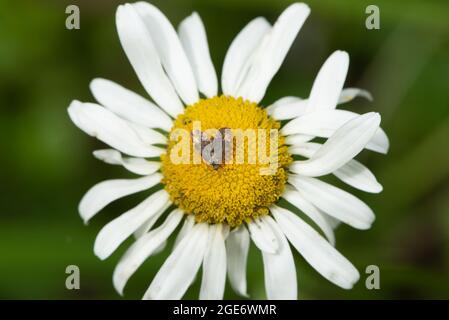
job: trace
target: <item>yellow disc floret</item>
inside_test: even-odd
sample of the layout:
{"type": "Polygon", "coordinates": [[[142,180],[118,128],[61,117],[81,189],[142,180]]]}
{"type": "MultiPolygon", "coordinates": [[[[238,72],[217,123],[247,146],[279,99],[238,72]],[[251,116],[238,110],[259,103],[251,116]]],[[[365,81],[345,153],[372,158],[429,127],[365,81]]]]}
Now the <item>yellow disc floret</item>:
{"type": "MultiPolygon", "coordinates": [[[[175,163],[170,155],[175,149],[180,140],[170,139],[167,149],[167,153],[161,156],[163,178],[162,182],[172,201],[187,213],[194,215],[197,222],[218,223],[228,223],[232,228],[244,222],[268,213],[269,206],[278,200],[283,191],[287,178],[286,168],[292,160],[284,143],[284,138],[279,134],[273,135],[273,131],[277,131],[280,127],[280,123],[268,116],[266,112],[256,104],[240,98],[234,98],[225,96],[201,100],[195,104],[187,107],[184,113],[178,116],[175,120],[170,136],[176,131],[183,130],[188,133],[190,154],[188,163],[175,163]],[[234,133],[240,130],[244,131],[248,129],[258,132],[267,132],[266,140],[259,140],[260,133],[256,139],[257,143],[251,142],[249,138],[243,140],[245,161],[241,162],[235,161],[238,143],[234,142],[230,154],[234,161],[224,161],[218,165],[205,161],[205,157],[201,158],[201,150],[195,149],[195,142],[191,137],[198,123],[201,127],[201,132],[205,132],[210,129],[219,130],[225,128],[234,133]],[[274,170],[269,174],[261,174],[268,164],[262,161],[262,157],[258,151],[266,143],[265,154],[271,159],[276,158],[274,170]],[[193,161],[196,152],[200,157],[201,163],[193,161]],[[274,155],[270,139],[276,139],[274,155]],[[250,155],[251,150],[257,150],[253,155],[252,162],[250,155]]],[[[206,144],[212,141],[214,137],[210,137],[206,144]]]]}

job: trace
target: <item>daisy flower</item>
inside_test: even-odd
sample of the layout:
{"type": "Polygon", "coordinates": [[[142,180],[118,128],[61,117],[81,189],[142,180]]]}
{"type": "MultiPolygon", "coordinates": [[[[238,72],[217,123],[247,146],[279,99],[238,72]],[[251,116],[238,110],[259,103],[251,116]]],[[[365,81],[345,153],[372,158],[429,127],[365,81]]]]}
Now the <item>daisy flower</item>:
{"type": "Polygon", "coordinates": [[[145,260],[164,249],[167,239],[179,228],[172,251],[155,276],[144,295],[143,299],[181,299],[202,267],[200,299],[222,299],[227,275],[234,291],[242,296],[248,297],[246,275],[248,250],[251,242],[262,252],[266,294],[268,299],[297,299],[297,276],[291,246],[323,277],[340,287],[350,289],[359,278],[358,270],[335,248],[334,227],[341,222],[358,229],[369,229],[375,218],[373,212],[365,203],[349,193],[318,179],[331,173],[350,186],[367,192],[378,193],[383,189],[370,170],[353,158],[364,149],[386,154],[389,144],[387,136],[380,127],[380,116],[376,113],[357,114],[349,111],[337,110],[336,106],[359,96],[371,99],[368,92],[354,88],[343,89],[349,63],[348,53],[337,50],[327,59],[317,75],[308,98],[284,97],[264,109],[260,104],[270,82],[279,69],[289,49],[310,12],[307,4],[295,3],[285,9],[274,24],[260,17],[249,22],[233,40],[225,57],[219,94],[217,75],[211,60],[205,29],[199,15],[195,13],[183,20],[176,31],[167,18],[154,5],[143,2],[118,6],[116,21],[120,42],[136,74],[152,101],[108,80],[95,78],[89,86],[98,103],[72,102],[68,110],[71,119],[80,129],[112,147],[94,152],[95,157],[107,163],[122,166],[141,178],[106,180],[92,187],[80,201],[79,212],[86,223],[111,202],[128,195],[148,190],[154,191],[144,201],[107,224],[99,233],[95,241],[94,252],[100,259],[106,259],[128,238],[134,235],[135,241],[122,257],[113,274],[113,285],[121,295],[128,280],[145,260]],[[195,122],[200,122],[202,129],[259,130],[280,133],[270,140],[275,142],[276,167],[272,174],[260,174],[264,165],[260,161],[237,163],[202,161],[198,163],[174,163],[171,157],[178,145],[171,135],[177,130],[184,130],[190,133],[188,146],[196,146],[191,153],[199,153],[218,138],[201,134],[196,142],[193,136],[195,122]],[[312,226],[279,203],[281,198],[301,211],[313,222],[312,226]]]}

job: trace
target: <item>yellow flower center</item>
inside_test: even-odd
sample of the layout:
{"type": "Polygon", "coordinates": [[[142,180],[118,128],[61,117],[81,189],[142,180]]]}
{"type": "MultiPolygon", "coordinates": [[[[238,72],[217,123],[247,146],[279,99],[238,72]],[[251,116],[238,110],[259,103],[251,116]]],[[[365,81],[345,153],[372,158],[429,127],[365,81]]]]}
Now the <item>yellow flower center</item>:
{"type": "Polygon", "coordinates": [[[244,222],[268,213],[269,206],[278,200],[283,191],[287,178],[286,168],[292,160],[284,143],[284,137],[277,133],[281,124],[268,116],[266,112],[256,104],[239,98],[221,96],[199,101],[195,104],[187,107],[184,112],[175,119],[167,149],[167,153],[161,156],[163,178],[162,182],[170,196],[171,200],[188,214],[193,214],[197,222],[218,223],[228,223],[232,228],[244,222]],[[223,155],[222,162],[213,161],[201,152],[206,150],[205,146],[212,146],[217,136],[205,134],[210,128],[221,134],[225,129],[232,132],[232,147],[215,153],[223,155]],[[186,132],[183,139],[188,139],[187,147],[189,148],[188,162],[178,163],[172,156],[178,156],[180,139],[173,138],[180,130],[186,132]],[[251,135],[241,135],[237,138],[240,133],[255,132],[255,139],[251,140],[251,135]],[[267,174],[267,168],[273,168],[274,164],[274,170],[267,174]],[[244,155],[243,161],[237,159],[239,155],[244,155]],[[195,141],[194,132],[199,133],[195,141]],[[193,161],[195,157],[202,161],[193,161]],[[196,128],[199,123],[201,129],[196,128]]]}

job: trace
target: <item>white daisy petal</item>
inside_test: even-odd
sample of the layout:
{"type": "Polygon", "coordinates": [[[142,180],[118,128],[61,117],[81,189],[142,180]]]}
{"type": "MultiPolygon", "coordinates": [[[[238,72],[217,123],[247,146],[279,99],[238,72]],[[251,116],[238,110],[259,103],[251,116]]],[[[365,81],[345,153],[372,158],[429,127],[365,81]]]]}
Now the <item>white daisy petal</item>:
{"type": "Polygon", "coordinates": [[[326,213],[357,229],[369,229],[375,218],[373,211],[363,202],[359,199],[351,194],[329,184],[314,178],[296,175],[289,175],[288,182],[294,186],[303,196],[317,207],[326,213]]]}
{"type": "Polygon", "coordinates": [[[282,198],[283,198],[305,214],[321,229],[331,244],[335,246],[335,237],[332,226],[328,222],[324,216],[324,214],[311,203],[303,197],[301,193],[293,188],[287,185],[283,194],[282,193],[282,198]]]}
{"type": "Polygon", "coordinates": [[[307,142],[314,139],[315,137],[313,136],[301,134],[292,134],[294,135],[289,135],[285,137],[285,144],[293,146],[299,145],[307,142]]]}
{"type": "Polygon", "coordinates": [[[143,299],[168,300],[178,300],[182,297],[194,279],[201,265],[207,245],[208,235],[208,224],[200,223],[195,225],[183,239],[166,260],[156,275],[148,289],[144,295],[143,299]]]}
{"type": "Polygon", "coordinates": [[[126,4],[118,7],[116,15],[116,22],[119,38],[122,46],[128,58],[144,88],[157,104],[165,110],[169,114],[174,117],[183,112],[183,106],[162,66],[160,58],[152,39],[142,20],[132,5],[126,4]]]}
{"type": "Polygon", "coordinates": [[[270,24],[263,18],[260,17],[255,19],[254,19],[245,26],[236,37],[231,44],[226,54],[222,70],[221,85],[222,83],[222,90],[225,95],[236,96],[238,88],[243,78],[249,70],[249,64],[248,62],[255,51],[262,38],[266,35],[271,28],[270,24]]]}
{"type": "Polygon", "coordinates": [[[389,148],[389,141],[388,137],[382,128],[379,128],[376,132],[375,134],[368,144],[367,143],[366,149],[380,153],[385,154],[388,152],[389,148]]]}
{"type": "Polygon", "coordinates": [[[175,88],[181,98],[185,104],[190,105],[196,103],[199,99],[196,83],[193,71],[183,47],[173,26],[163,13],[159,9],[147,2],[137,2],[132,5],[140,16],[150,34],[163,66],[175,88]]]}
{"type": "Polygon", "coordinates": [[[174,247],[177,247],[182,240],[191,230],[195,224],[195,220],[193,215],[187,215],[187,216],[183,225],[177,235],[175,240],[174,247]]]}
{"type": "Polygon", "coordinates": [[[146,234],[137,240],[126,252],[122,257],[114,270],[113,279],[113,283],[115,288],[120,295],[122,295],[125,286],[129,279],[148,257],[156,253],[157,250],[163,245],[182,219],[184,215],[181,210],[178,209],[171,212],[163,223],[157,228],[146,234]]]}
{"type": "Polygon", "coordinates": [[[247,288],[246,272],[247,266],[247,262],[250,240],[249,234],[245,226],[243,225],[236,228],[230,232],[226,240],[227,265],[228,271],[228,277],[231,285],[234,291],[241,296],[248,297],[247,288]]]}
{"type": "Polygon", "coordinates": [[[230,226],[228,224],[224,224],[223,222],[222,227],[222,233],[224,240],[226,240],[230,232],[230,226]]]}
{"type": "Polygon", "coordinates": [[[282,127],[281,132],[284,135],[304,134],[307,135],[323,137],[329,137],[340,127],[348,121],[356,117],[359,114],[344,110],[324,110],[318,111],[310,112],[300,117],[295,118],[287,123],[282,127]]]}
{"type": "Polygon", "coordinates": [[[109,164],[117,165],[121,165],[131,172],[141,175],[149,175],[154,173],[159,169],[161,165],[159,161],[149,161],[145,159],[141,158],[123,157],[121,153],[116,150],[112,149],[102,149],[100,150],[96,150],[92,153],[96,158],[109,164]]]}
{"type": "Polygon", "coordinates": [[[279,226],[290,242],[311,266],[317,270],[321,275],[333,283],[345,289],[350,289],[359,280],[359,274],[356,268],[343,256],[311,227],[297,216],[284,208],[273,206],[271,210],[279,226]]]}
{"type": "Polygon", "coordinates": [[[272,104],[270,106],[266,107],[267,113],[272,114],[272,112],[271,111],[283,106],[284,105],[286,105],[301,101],[305,100],[304,99],[294,96],[286,96],[277,100],[272,104]]]}
{"type": "Polygon", "coordinates": [[[256,218],[247,224],[252,239],[255,245],[262,251],[268,252],[273,254],[277,252],[279,245],[278,240],[275,234],[266,221],[260,218],[256,218]]]}
{"type": "Polygon", "coordinates": [[[359,88],[346,88],[342,90],[342,91],[339,98],[338,104],[342,104],[350,101],[356,98],[357,97],[362,97],[370,101],[373,101],[373,98],[370,92],[367,91],[359,88]]]}
{"type": "Polygon", "coordinates": [[[209,225],[209,240],[208,247],[205,254],[203,262],[203,268],[201,285],[199,298],[202,300],[222,300],[224,295],[226,276],[226,250],[223,235],[222,224],[209,225]]]}
{"type": "Polygon", "coordinates": [[[153,194],[137,206],[116,218],[103,227],[96,238],[94,248],[94,252],[100,259],[104,260],[114,252],[120,244],[124,241],[148,219],[152,216],[169,201],[168,193],[163,189],[153,194]]]}
{"type": "Polygon", "coordinates": [[[169,116],[154,104],[137,94],[111,81],[104,79],[98,78],[91,81],[90,86],[91,91],[97,101],[105,107],[121,117],[134,123],[140,124],[150,128],[160,128],[168,132],[171,128],[172,122],[169,116]]]}
{"type": "Polygon", "coordinates": [[[337,105],[346,77],[349,65],[349,55],[343,51],[335,51],[326,61],[321,68],[314,82],[308,101],[308,111],[313,111],[334,109],[337,105]]]}
{"type": "Polygon", "coordinates": [[[156,255],[159,253],[161,253],[167,246],[167,241],[162,242],[156,249],[155,248],[152,254],[153,255],[155,256],[156,255]]]}
{"type": "MultiPolygon", "coordinates": [[[[340,168],[333,172],[334,175],[347,184],[358,189],[366,192],[375,193],[381,192],[383,188],[374,175],[368,168],[356,160],[352,159],[340,168]]],[[[292,154],[296,154],[310,158],[314,155],[317,150],[322,146],[317,143],[305,143],[294,147],[290,147],[288,151],[292,154]]]]}
{"type": "Polygon", "coordinates": [[[153,251],[153,255],[155,255],[161,252],[166,248],[167,242],[168,241],[164,241],[153,251]]]}
{"type": "Polygon", "coordinates": [[[305,143],[299,143],[295,145],[289,147],[289,153],[295,155],[299,155],[305,157],[310,158],[319,150],[322,145],[318,143],[311,142],[307,142],[305,143]]]}
{"type": "MultiPolygon", "coordinates": [[[[275,102],[271,105],[266,108],[267,113],[277,120],[287,120],[295,118],[303,115],[310,111],[308,109],[309,99],[302,99],[298,97],[289,96],[280,99],[275,102]]],[[[357,97],[363,97],[372,102],[372,96],[368,91],[357,88],[346,88],[342,90],[339,98],[338,103],[339,104],[345,103],[350,101],[357,97]]]]}
{"type": "MultiPolygon", "coordinates": [[[[311,112],[290,121],[281,129],[281,133],[286,136],[298,134],[315,137],[313,136],[328,138],[334,134],[334,132],[347,122],[359,116],[359,114],[344,110],[326,110],[324,111],[319,111],[311,112]]],[[[378,128],[378,129],[372,138],[366,146],[366,149],[382,153],[387,153],[389,146],[389,140],[382,128],[378,128]]],[[[287,137],[285,141],[289,140],[289,145],[293,141],[287,137]]]]}
{"type": "Polygon", "coordinates": [[[289,170],[295,173],[308,176],[321,176],[331,173],[341,167],[361,152],[378,129],[380,124],[380,115],[376,113],[372,112],[357,117],[349,121],[339,128],[308,160],[296,161],[290,166],[289,170]]]}
{"type": "Polygon", "coordinates": [[[307,101],[296,97],[285,97],[278,100],[268,107],[266,109],[267,113],[271,116],[277,120],[285,120],[295,118],[304,115],[306,111],[308,103],[307,101]]]}
{"type": "Polygon", "coordinates": [[[130,124],[141,140],[145,142],[147,144],[159,144],[166,145],[168,140],[166,136],[163,134],[157,131],[147,127],[145,127],[139,124],[130,124]]]}
{"type": "Polygon", "coordinates": [[[167,209],[171,204],[170,200],[165,205],[160,208],[148,219],[134,232],[134,236],[135,238],[139,238],[149,231],[157,221],[160,217],[167,209]]]}
{"type": "Polygon", "coordinates": [[[95,185],[90,189],[87,192],[83,197],[79,205],[79,212],[85,223],[87,223],[93,216],[110,203],[125,196],[149,189],[157,184],[161,182],[162,176],[159,172],[154,174],[136,179],[119,179],[103,181],[95,185]]]}
{"type": "Polygon", "coordinates": [[[335,230],[341,223],[341,221],[323,212],[323,215],[331,227],[335,230]]]}
{"type": "Polygon", "coordinates": [[[383,189],[382,185],[379,183],[373,173],[365,166],[356,160],[352,160],[334,172],[332,173],[344,182],[353,187],[366,192],[375,193],[380,193],[383,189]]]}
{"type": "Polygon", "coordinates": [[[263,262],[264,266],[264,276],[267,298],[271,300],[292,300],[297,299],[297,283],[296,270],[291,250],[287,241],[283,233],[276,222],[270,216],[265,216],[262,218],[273,231],[278,240],[279,246],[278,252],[274,254],[262,251],[263,262]]]}
{"type": "Polygon", "coordinates": [[[183,20],[179,26],[178,31],[179,37],[191,64],[195,76],[199,91],[201,92],[210,98],[216,96],[218,91],[218,84],[217,75],[213,64],[210,55],[206,32],[202,21],[199,15],[195,11],[192,15],[183,20]]]}
{"type": "Polygon", "coordinates": [[[304,3],[294,3],[284,10],[277,20],[268,34],[264,38],[251,60],[251,65],[249,70],[238,90],[237,95],[257,103],[261,101],[270,82],[279,69],[300,29],[308,16],[310,12],[310,8],[304,3]]]}
{"type": "Polygon", "coordinates": [[[68,112],[71,120],[82,130],[88,134],[95,137],[101,141],[122,152],[135,157],[153,157],[160,156],[165,150],[152,145],[153,141],[144,141],[141,136],[132,124],[120,118],[108,110],[96,104],[88,103],[82,103],[75,100],[69,105],[68,112]]]}

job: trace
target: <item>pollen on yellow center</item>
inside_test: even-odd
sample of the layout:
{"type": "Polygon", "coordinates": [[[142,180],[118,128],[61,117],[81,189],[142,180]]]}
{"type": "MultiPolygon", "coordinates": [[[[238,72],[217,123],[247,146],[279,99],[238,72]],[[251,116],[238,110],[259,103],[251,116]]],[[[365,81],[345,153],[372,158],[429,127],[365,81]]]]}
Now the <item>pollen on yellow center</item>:
{"type": "MultiPolygon", "coordinates": [[[[268,214],[268,207],[278,200],[283,191],[287,178],[286,170],[292,159],[284,142],[284,137],[279,134],[277,146],[277,164],[273,174],[262,175],[260,169],[267,165],[246,161],[242,163],[225,163],[216,168],[206,162],[182,164],[172,162],[170,154],[177,141],[169,141],[166,154],[161,156],[163,178],[162,182],[173,203],[182,209],[188,214],[192,214],[197,222],[218,223],[228,223],[232,228],[253,218],[268,214]]],[[[195,104],[187,107],[184,112],[175,119],[171,132],[177,129],[184,129],[192,133],[194,122],[200,122],[202,130],[228,128],[232,130],[261,129],[267,130],[280,128],[280,123],[268,116],[266,112],[256,104],[243,99],[225,96],[201,100],[195,104]]],[[[269,145],[270,135],[266,140],[269,145]]],[[[192,153],[195,152],[191,144],[192,153]]]]}

